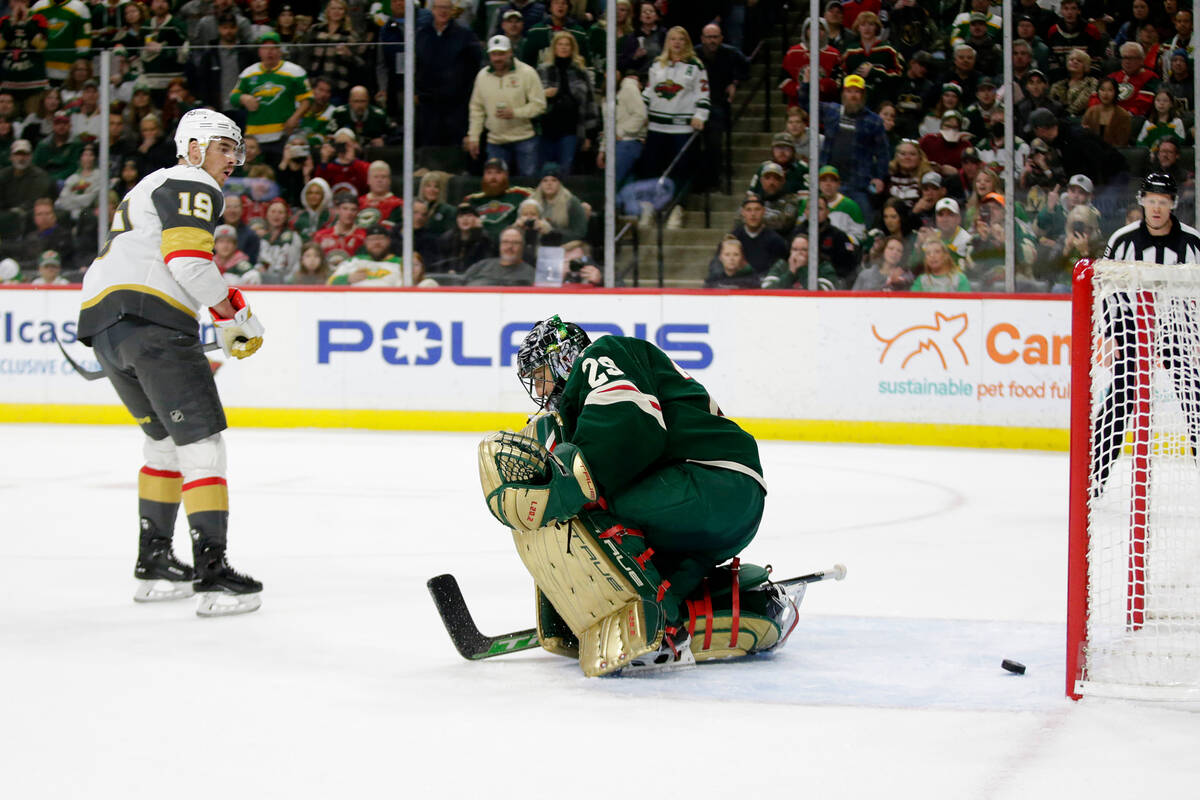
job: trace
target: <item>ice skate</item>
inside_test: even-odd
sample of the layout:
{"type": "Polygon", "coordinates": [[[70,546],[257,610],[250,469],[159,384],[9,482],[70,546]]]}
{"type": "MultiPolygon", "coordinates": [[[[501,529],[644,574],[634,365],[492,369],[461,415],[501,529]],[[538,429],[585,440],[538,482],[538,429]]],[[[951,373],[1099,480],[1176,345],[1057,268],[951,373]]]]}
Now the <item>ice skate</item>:
{"type": "Polygon", "coordinates": [[[696,667],[696,660],[691,650],[691,638],[686,630],[680,629],[673,636],[665,631],[659,648],[635,658],[617,673],[622,676],[637,676],[692,668],[696,667]]]}
{"type": "Polygon", "coordinates": [[[801,583],[786,586],[779,584],[769,583],[751,590],[751,592],[762,591],[767,597],[766,613],[780,627],[780,638],[767,651],[776,649],[785,643],[798,622],[798,608],[806,592],[807,584],[801,583]]]}
{"type": "Polygon", "coordinates": [[[225,616],[252,612],[261,606],[262,583],[238,572],[227,564],[224,547],[209,546],[199,551],[196,556],[196,575],[193,587],[199,599],[196,614],[203,617],[225,616]]]}
{"type": "Polygon", "coordinates": [[[134,597],[134,602],[156,602],[182,599],[193,596],[194,591],[193,585],[194,573],[191,567],[179,561],[175,555],[170,540],[165,538],[153,538],[141,547],[134,574],[138,582],[134,597]]]}

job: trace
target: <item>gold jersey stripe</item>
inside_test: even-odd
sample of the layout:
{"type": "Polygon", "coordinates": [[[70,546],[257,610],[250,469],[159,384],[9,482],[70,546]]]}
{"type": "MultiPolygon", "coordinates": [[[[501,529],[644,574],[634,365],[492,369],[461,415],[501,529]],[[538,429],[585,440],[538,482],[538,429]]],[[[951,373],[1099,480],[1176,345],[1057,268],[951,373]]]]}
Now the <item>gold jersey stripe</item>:
{"type": "Polygon", "coordinates": [[[183,491],[183,502],[187,514],[217,511],[228,511],[228,489],[225,483],[214,483],[199,486],[183,491]]]}
{"type": "Polygon", "coordinates": [[[184,250],[213,252],[214,246],[214,238],[212,232],[202,228],[188,226],[167,228],[163,230],[160,250],[164,258],[174,252],[184,250]]]}
{"type": "Polygon", "coordinates": [[[140,499],[167,504],[178,504],[181,498],[182,477],[169,478],[145,474],[144,472],[139,472],[138,479],[138,493],[140,499]]]}
{"type": "Polygon", "coordinates": [[[197,310],[189,307],[182,302],[163,292],[141,284],[116,284],[105,289],[95,296],[83,302],[81,308],[86,309],[94,307],[104,300],[107,296],[115,292],[124,291],[136,292],[151,295],[192,317],[196,316],[197,310]]]}

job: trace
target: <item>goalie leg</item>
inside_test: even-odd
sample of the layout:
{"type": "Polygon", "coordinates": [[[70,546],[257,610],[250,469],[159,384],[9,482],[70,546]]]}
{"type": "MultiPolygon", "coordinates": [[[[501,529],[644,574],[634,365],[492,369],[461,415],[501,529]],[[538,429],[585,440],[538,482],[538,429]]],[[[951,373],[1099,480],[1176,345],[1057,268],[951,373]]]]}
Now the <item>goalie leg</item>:
{"type": "Polygon", "coordinates": [[[609,511],[626,526],[644,531],[647,545],[655,551],[654,559],[661,575],[669,584],[662,601],[667,626],[679,627],[685,620],[684,599],[698,589],[705,576],[717,565],[737,555],[752,541],[759,527],[764,507],[765,489],[753,478],[738,471],[682,462],[661,469],[609,500],[609,511]]]}

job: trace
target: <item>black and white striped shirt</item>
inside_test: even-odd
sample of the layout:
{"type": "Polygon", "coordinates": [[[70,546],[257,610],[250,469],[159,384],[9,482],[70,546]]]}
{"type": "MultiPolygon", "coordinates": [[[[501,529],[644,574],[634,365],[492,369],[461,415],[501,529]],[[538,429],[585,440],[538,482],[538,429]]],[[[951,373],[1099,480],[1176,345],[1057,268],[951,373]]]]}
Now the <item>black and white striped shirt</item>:
{"type": "Polygon", "coordinates": [[[1172,213],[1171,218],[1172,224],[1170,232],[1161,236],[1151,235],[1143,221],[1132,223],[1115,231],[1110,238],[1104,254],[1105,258],[1123,261],[1140,261],[1165,265],[1184,264],[1200,264],[1200,231],[1183,224],[1172,213]]]}

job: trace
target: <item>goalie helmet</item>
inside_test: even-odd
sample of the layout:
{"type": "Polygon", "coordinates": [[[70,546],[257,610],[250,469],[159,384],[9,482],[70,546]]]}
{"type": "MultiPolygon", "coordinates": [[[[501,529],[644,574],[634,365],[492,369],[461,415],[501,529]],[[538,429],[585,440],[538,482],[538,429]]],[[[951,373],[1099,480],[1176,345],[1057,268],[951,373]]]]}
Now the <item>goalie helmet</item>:
{"type": "Polygon", "coordinates": [[[517,354],[518,376],[530,397],[544,410],[550,411],[555,409],[572,366],[580,354],[592,342],[585,331],[576,324],[562,321],[557,314],[534,326],[524,339],[517,354]],[[541,367],[547,368],[554,383],[552,392],[539,396],[534,373],[541,367]]]}
{"type": "Polygon", "coordinates": [[[188,151],[190,141],[195,140],[200,144],[202,153],[206,153],[208,145],[216,138],[227,138],[235,143],[236,165],[243,165],[245,161],[245,145],[241,130],[229,117],[210,109],[201,108],[189,111],[180,119],[174,136],[177,156],[183,158],[192,166],[201,166],[190,162],[188,151]]]}
{"type": "Polygon", "coordinates": [[[1174,202],[1178,194],[1178,187],[1173,177],[1166,173],[1160,172],[1150,172],[1143,180],[1139,190],[1137,199],[1140,206],[1146,194],[1161,194],[1169,196],[1174,202]]]}

